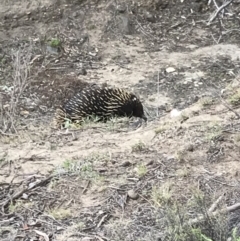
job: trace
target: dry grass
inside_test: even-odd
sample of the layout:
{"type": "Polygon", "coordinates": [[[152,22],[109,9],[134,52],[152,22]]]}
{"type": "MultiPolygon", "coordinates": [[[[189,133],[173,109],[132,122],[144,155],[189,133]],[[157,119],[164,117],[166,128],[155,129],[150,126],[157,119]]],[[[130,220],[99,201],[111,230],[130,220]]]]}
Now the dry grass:
{"type": "Polygon", "coordinates": [[[2,97],[0,92],[0,127],[1,125],[0,132],[3,134],[16,134],[17,130],[16,126],[18,122],[19,106],[20,99],[23,95],[23,94],[30,82],[30,73],[32,54],[32,45],[28,46],[25,46],[16,50],[12,50],[12,65],[11,82],[11,86],[2,86],[2,97]],[[7,96],[8,100],[7,104],[3,105],[3,94],[7,96]]]}

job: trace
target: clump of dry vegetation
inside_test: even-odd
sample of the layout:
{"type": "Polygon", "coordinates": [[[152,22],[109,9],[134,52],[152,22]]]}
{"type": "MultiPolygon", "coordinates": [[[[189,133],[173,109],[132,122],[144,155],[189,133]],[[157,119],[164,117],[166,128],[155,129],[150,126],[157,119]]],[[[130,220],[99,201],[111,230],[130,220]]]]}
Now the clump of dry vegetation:
{"type": "Polygon", "coordinates": [[[12,60],[10,63],[12,68],[9,68],[9,75],[10,80],[7,82],[8,86],[4,85],[0,86],[1,90],[0,95],[0,132],[3,134],[16,134],[17,130],[16,126],[18,122],[19,111],[21,98],[23,97],[24,92],[29,84],[31,80],[30,76],[30,72],[32,57],[32,44],[23,46],[17,49],[13,49],[11,54],[12,60]]]}

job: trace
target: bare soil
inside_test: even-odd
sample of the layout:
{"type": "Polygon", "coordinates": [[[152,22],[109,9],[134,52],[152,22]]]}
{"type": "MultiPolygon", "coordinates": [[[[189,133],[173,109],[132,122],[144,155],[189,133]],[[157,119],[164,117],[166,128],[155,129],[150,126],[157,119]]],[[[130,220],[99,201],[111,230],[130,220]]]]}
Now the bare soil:
{"type": "MultiPolygon", "coordinates": [[[[167,213],[176,203],[186,208],[187,220],[197,217],[201,211],[194,203],[194,192],[204,196],[202,205],[207,209],[221,196],[220,209],[240,202],[239,186],[240,176],[240,131],[239,112],[240,96],[239,69],[240,63],[239,30],[239,4],[233,4],[225,10],[224,16],[208,25],[206,23],[215,10],[213,3],[207,6],[207,1],[122,1],[118,3],[109,0],[83,1],[46,0],[36,1],[13,1],[4,0],[0,5],[0,117],[3,124],[7,108],[11,105],[11,93],[16,72],[13,55],[21,54],[20,64],[30,55],[30,70],[26,87],[18,98],[14,128],[2,125],[0,136],[0,234],[3,240],[172,240],[169,229],[170,225],[166,219],[167,213]],[[82,88],[93,83],[122,87],[134,92],[141,97],[148,119],[147,125],[136,119],[114,119],[106,123],[86,123],[80,128],[57,130],[51,129],[51,122],[55,109],[82,88]],[[49,46],[53,38],[61,43],[56,47],[49,46]],[[173,110],[181,111],[181,115],[173,116],[173,110]],[[22,189],[19,195],[13,196],[22,189]]],[[[213,240],[227,240],[235,226],[240,235],[239,211],[226,214],[227,225],[222,235],[217,222],[211,231],[213,240]]]]}

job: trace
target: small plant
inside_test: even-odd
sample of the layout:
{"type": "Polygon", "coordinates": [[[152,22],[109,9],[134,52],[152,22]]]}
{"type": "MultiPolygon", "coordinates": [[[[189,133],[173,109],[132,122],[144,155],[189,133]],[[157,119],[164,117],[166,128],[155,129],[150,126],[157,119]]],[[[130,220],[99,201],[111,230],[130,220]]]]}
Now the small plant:
{"type": "Polygon", "coordinates": [[[56,209],[49,210],[49,214],[55,218],[56,219],[63,219],[68,218],[72,216],[71,214],[71,210],[70,209],[66,209],[60,208],[59,209],[55,208],[56,209]]]}
{"type": "Polygon", "coordinates": [[[145,175],[146,175],[147,171],[147,168],[145,164],[141,164],[136,167],[136,172],[139,177],[141,177],[145,175]]]}
{"type": "Polygon", "coordinates": [[[86,227],[85,223],[83,222],[78,222],[76,225],[76,229],[80,231],[86,227]]]}
{"type": "Polygon", "coordinates": [[[51,47],[56,48],[60,47],[61,43],[62,42],[58,39],[54,38],[52,40],[51,38],[50,45],[51,47]]]}
{"type": "Polygon", "coordinates": [[[9,206],[9,212],[11,213],[15,212],[19,210],[21,206],[21,203],[19,202],[14,203],[16,204],[11,203],[9,206]]]}
{"type": "Polygon", "coordinates": [[[230,104],[234,106],[236,106],[240,104],[240,90],[239,88],[236,92],[236,93],[229,97],[229,99],[228,99],[230,104]]]}
{"type": "Polygon", "coordinates": [[[178,150],[177,152],[176,150],[175,156],[176,160],[180,162],[184,162],[185,160],[186,154],[187,156],[186,151],[182,150],[178,150]]]}
{"type": "Polygon", "coordinates": [[[200,104],[203,106],[201,107],[206,107],[211,106],[214,102],[214,100],[210,97],[202,97],[204,98],[200,99],[200,104]]]}
{"type": "Polygon", "coordinates": [[[233,237],[232,241],[240,241],[240,236],[237,235],[238,228],[237,227],[233,229],[232,232],[232,239],[233,237]]]}
{"type": "Polygon", "coordinates": [[[209,131],[210,132],[206,133],[206,139],[209,141],[214,140],[219,137],[222,133],[222,129],[221,125],[220,125],[217,123],[211,123],[209,126],[209,131]]]}
{"type": "Polygon", "coordinates": [[[186,177],[190,175],[190,170],[186,168],[188,167],[186,167],[182,168],[184,169],[180,169],[176,171],[176,175],[179,177],[186,177]]]}
{"type": "Polygon", "coordinates": [[[160,187],[153,187],[152,189],[152,193],[151,195],[154,205],[160,207],[165,204],[168,204],[171,199],[172,195],[171,188],[173,183],[167,182],[160,187]]]}
{"type": "Polygon", "coordinates": [[[183,122],[189,119],[189,115],[187,113],[183,112],[182,112],[180,116],[180,122],[183,122]]]}
{"type": "Polygon", "coordinates": [[[234,138],[235,142],[240,142],[240,134],[237,134],[234,138]]]}
{"type": "Polygon", "coordinates": [[[146,148],[144,143],[140,142],[137,143],[132,146],[132,152],[140,152],[144,150],[146,148]]]}
{"type": "Polygon", "coordinates": [[[195,240],[204,241],[214,241],[206,236],[207,235],[202,234],[202,232],[199,228],[197,229],[193,229],[191,230],[194,238],[195,240]]]}
{"type": "Polygon", "coordinates": [[[168,130],[169,128],[170,130],[170,127],[168,123],[166,124],[165,122],[164,124],[156,129],[155,128],[155,133],[156,135],[161,134],[168,130]]]}

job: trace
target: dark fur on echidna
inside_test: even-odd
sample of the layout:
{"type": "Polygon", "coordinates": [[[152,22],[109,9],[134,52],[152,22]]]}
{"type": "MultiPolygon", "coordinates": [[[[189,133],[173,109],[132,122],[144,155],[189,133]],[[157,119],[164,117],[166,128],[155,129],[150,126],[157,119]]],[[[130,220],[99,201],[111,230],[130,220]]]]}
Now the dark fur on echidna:
{"type": "Polygon", "coordinates": [[[106,120],[114,116],[140,117],[146,121],[147,119],[144,114],[143,106],[139,99],[135,95],[124,90],[119,88],[101,87],[95,85],[85,88],[79,92],[73,97],[63,106],[57,109],[55,114],[54,121],[56,127],[60,127],[67,118],[74,122],[76,121],[80,121],[84,118],[91,116],[98,116],[100,120],[106,120]]]}

